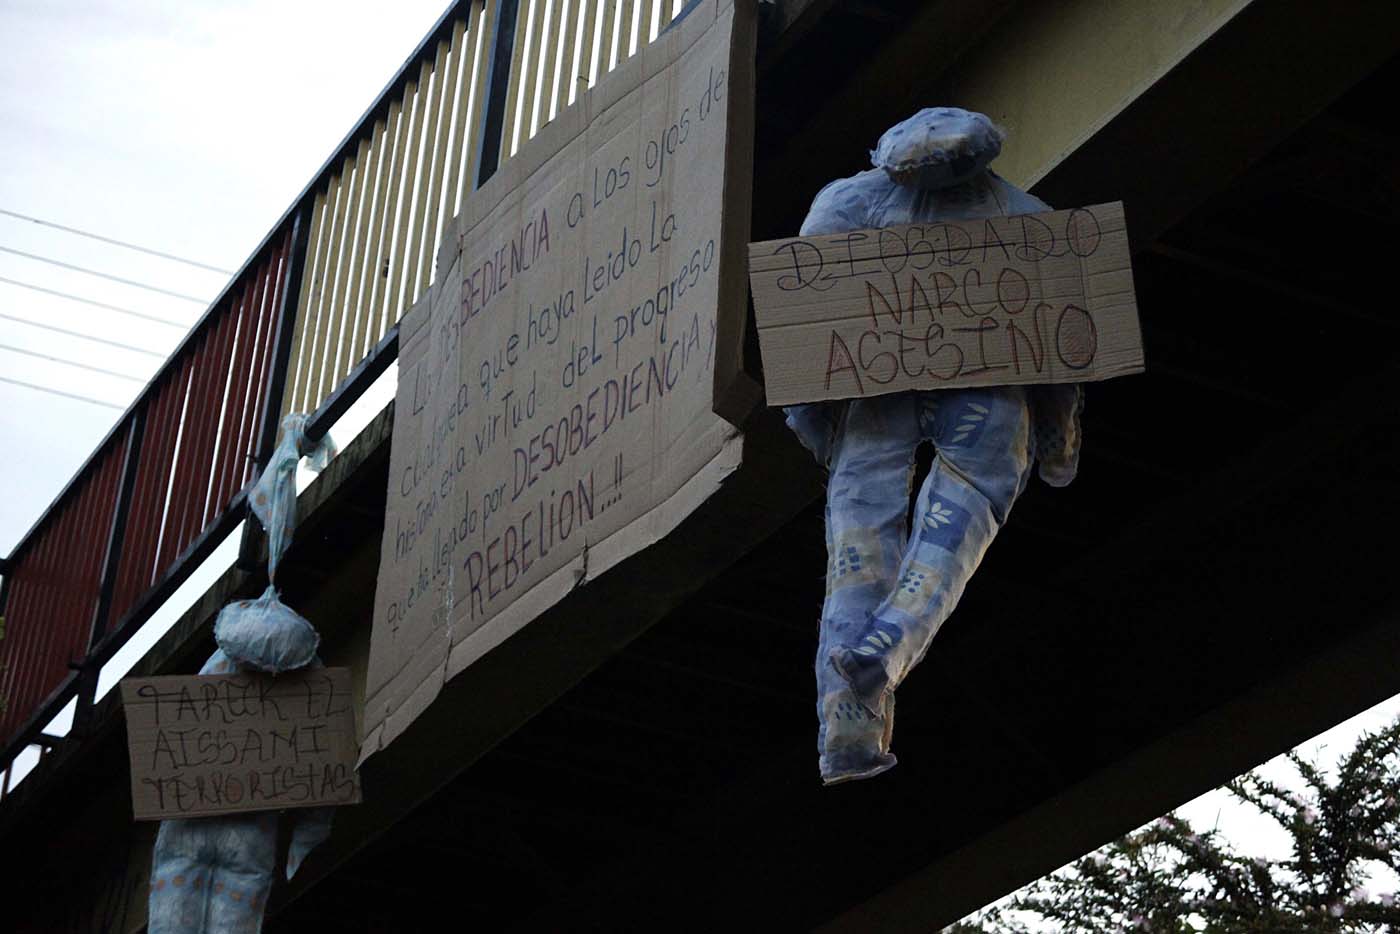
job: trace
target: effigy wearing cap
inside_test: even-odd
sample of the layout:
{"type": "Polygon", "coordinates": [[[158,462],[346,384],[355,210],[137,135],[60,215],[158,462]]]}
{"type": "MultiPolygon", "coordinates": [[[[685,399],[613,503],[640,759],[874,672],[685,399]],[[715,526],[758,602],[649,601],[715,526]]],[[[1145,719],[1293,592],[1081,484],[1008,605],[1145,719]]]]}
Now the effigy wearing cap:
{"type": "Polygon", "coordinates": [[[943,188],[962,183],[982,171],[999,155],[1005,135],[986,115],[952,107],[937,107],[924,109],[888,129],[871,152],[872,165],[884,170],[897,184],[927,189],[943,188]]]}

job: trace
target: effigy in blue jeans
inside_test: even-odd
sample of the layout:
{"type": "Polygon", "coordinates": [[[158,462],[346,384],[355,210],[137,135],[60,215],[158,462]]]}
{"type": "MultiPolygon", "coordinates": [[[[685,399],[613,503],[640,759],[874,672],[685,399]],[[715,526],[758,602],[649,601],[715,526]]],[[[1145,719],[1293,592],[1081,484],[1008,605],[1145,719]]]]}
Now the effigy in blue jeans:
{"type": "MultiPolygon", "coordinates": [[[[224,816],[166,820],[161,823],[155,843],[148,906],[148,934],[256,934],[260,929],[276,870],[279,811],[265,811],[224,816]]],[[[218,647],[198,673],[208,675],[254,672],[278,673],[305,667],[323,667],[316,654],[320,638],[311,624],[281,601],[272,584],[260,597],[226,604],[215,621],[214,636],[218,647]]],[[[273,578],[279,560],[289,543],[296,519],[296,469],[301,457],[310,456],[312,469],[322,469],[336,451],[328,435],[314,444],[306,436],[307,416],[295,414],[285,417],[277,450],[251,493],[249,506],[268,530],[269,578],[273,578]]],[[[334,808],[305,808],[288,814],[291,830],[285,873],[290,880],[309,852],[329,837],[334,808]]]]}
{"type": "MultiPolygon", "coordinates": [[[[1082,395],[1078,385],[904,391],[872,397],[787,407],[787,424],[830,473],[826,513],[827,583],[816,661],[819,769],[826,784],[879,775],[897,762],[891,751],[895,688],[926,653],[1027,482],[1037,459],[1042,478],[1056,487],[1070,483],[1077,469],[1082,395]],[[928,440],[937,452],[914,507],[912,530],[906,521],[916,448],[928,440]]],[[[921,222],[1045,211],[1048,206],[998,177],[987,166],[1000,151],[1003,135],[985,116],[953,108],[929,108],[888,130],[872,155],[876,168],[826,186],[817,196],[800,233],[809,236],[921,222]]]]}

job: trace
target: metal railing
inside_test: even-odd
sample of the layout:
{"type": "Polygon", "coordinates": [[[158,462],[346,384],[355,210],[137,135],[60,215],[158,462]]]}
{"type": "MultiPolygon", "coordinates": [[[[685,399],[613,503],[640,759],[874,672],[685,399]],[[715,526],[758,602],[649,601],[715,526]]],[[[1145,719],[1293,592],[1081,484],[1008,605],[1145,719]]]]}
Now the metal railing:
{"type": "Polygon", "coordinates": [[[98,672],[245,517],[247,487],[270,456],[282,413],[313,410],[312,435],[321,435],[397,356],[397,320],[430,283],[443,225],[460,211],[463,201],[524,143],[588,88],[680,14],[681,0],[460,0],[451,6],[63,491],[0,566],[0,610],[7,632],[0,644],[0,695],[8,704],[0,719],[0,769],[8,770],[21,750],[45,737],[44,728],[76,698],[72,735],[80,739],[95,696],[98,672]]]}

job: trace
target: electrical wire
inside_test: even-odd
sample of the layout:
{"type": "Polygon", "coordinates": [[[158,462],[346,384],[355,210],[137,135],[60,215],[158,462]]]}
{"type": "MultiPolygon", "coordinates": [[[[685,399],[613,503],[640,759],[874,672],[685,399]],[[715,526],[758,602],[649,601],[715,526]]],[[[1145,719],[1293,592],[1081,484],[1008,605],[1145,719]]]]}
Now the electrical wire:
{"type": "Polygon", "coordinates": [[[137,346],[101,338],[75,331],[6,314],[0,312],[0,319],[7,320],[106,345],[159,358],[165,358],[166,354],[137,346]]]}
{"type": "Polygon", "coordinates": [[[0,214],[107,243],[207,270],[232,276],[232,271],[127,242],[37,218],[6,209],[0,207],[0,214]]]}
{"type": "Polygon", "coordinates": [[[4,350],[95,372],[136,382],[143,382],[140,377],[108,369],[34,351],[6,344],[0,343],[0,350],[4,350]]]}
{"type": "Polygon", "coordinates": [[[123,411],[125,407],[85,396],[54,389],[9,378],[4,376],[0,376],[0,382],[7,383],[42,392],[77,400],[104,407],[123,411]]]}
{"type": "Polygon", "coordinates": [[[0,251],[97,277],[181,299],[202,305],[209,304],[206,299],[172,291],[98,271],[18,250],[10,247],[0,246],[0,251]]]}
{"type": "Polygon", "coordinates": [[[67,293],[4,277],[0,277],[0,283],[4,283],[98,307],[173,327],[185,330],[189,329],[189,324],[160,317],[85,298],[67,293]]]}

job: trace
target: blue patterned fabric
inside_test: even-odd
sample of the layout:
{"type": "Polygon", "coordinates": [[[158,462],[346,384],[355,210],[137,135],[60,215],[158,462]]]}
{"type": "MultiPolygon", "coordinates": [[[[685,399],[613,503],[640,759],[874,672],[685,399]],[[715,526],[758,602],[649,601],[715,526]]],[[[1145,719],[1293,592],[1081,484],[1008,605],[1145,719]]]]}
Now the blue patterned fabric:
{"type": "Polygon", "coordinates": [[[943,188],[964,182],[983,171],[1001,151],[1004,133],[985,116],[958,108],[939,107],[925,109],[887,130],[871,153],[872,165],[887,172],[893,180],[902,185],[915,185],[926,189],[943,188]]]}
{"type": "MultiPolygon", "coordinates": [[[[826,515],[828,573],[816,660],[819,770],[826,784],[877,775],[896,764],[891,751],[895,688],[917,663],[952,610],[1038,461],[1042,479],[1057,487],[1071,482],[1078,468],[1082,391],[1077,385],[1001,387],[910,392],[786,407],[786,423],[818,461],[830,469],[826,515]],[[936,457],[915,503],[913,530],[906,527],[915,451],[923,440],[935,444],[936,457]]],[[[984,116],[950,108],[930,108],[889,130],[872,156],[878,168],[829,184],[819,192],[800,231],[807,236],[930,221],[1049,211],[1049,207],[985,168],[1000,150],[1002,135],[984,116]]]]}
{"type": "Polygon", "coordinates": [[[297,466],[303,456],[310,457],[311,470],[322,470],[337,453],[335,445],[328,434],[314,444],[307,438],[305,430],[309,418],[305,414],[295,413],[284,417],[281,424],[281,437],[267,467],[250,493],[248,505],[267,531],[269,556],[269,580],[275,580],[277,567],[289,541],[289,530],[295,526],[296,492],[295,478],[297,466]]]}
{"type": "MultiPolygon", "coordinates": [[[[226,816],[162,821],[155,845],[148,903],[148,934],[257,934],[275,875],[280,811],[269,811],[226,816]]],[[[271,585],[258,599],[232,602],[221,610],[213,631],[218,648],[198,673],[204,675],[251,671],[275,673],[301,667],[323,667],[315,652],[320,639],[310,623],[280,601],[271,585]]],[[[336,451],[328,436],[312,447],[305,437],[306,416],[297,413],[282,420],[283,434],[273,458],[252,491],[250,506],[269,532],[269,579],[290,540],[296,508],[295,472],[301,456],[312,455],[312,469],[321,469],[336,451]]],[[[334,808],[309,808],[290,811],[291,836],[285,872],[290,879],[310,851],[329,837],[334,808]]]]}
{"type": "Polygon", "coordinates": [[[243,668],[275,674],[306,666],[312,662],[319,644],[319,636],[309,622],[283,603],[274,587],[269,586],[259,598],[248,600],[239,600],[225,606],[217,617],[214,630],[215,640],[226,654],[243,668]]]}
{"type": "MultiPolygon", "coordinates": [[[[280,812],[268,812],[162,821],[156,838],[148,904],[148,934],[255,934],[259,931],[276,870],[276,845],[280,812]]],[[[292,827],[286,873],[290,879],[308,852],[328,837],[334,808],[311,808],[289,811],[292,827]]],[[[206,662],[199,674],[229,674],[241,668],[220,647],[206,662]]],[[[321,667],[320,659],[312,658],[311,667],[321,667]]]]}

